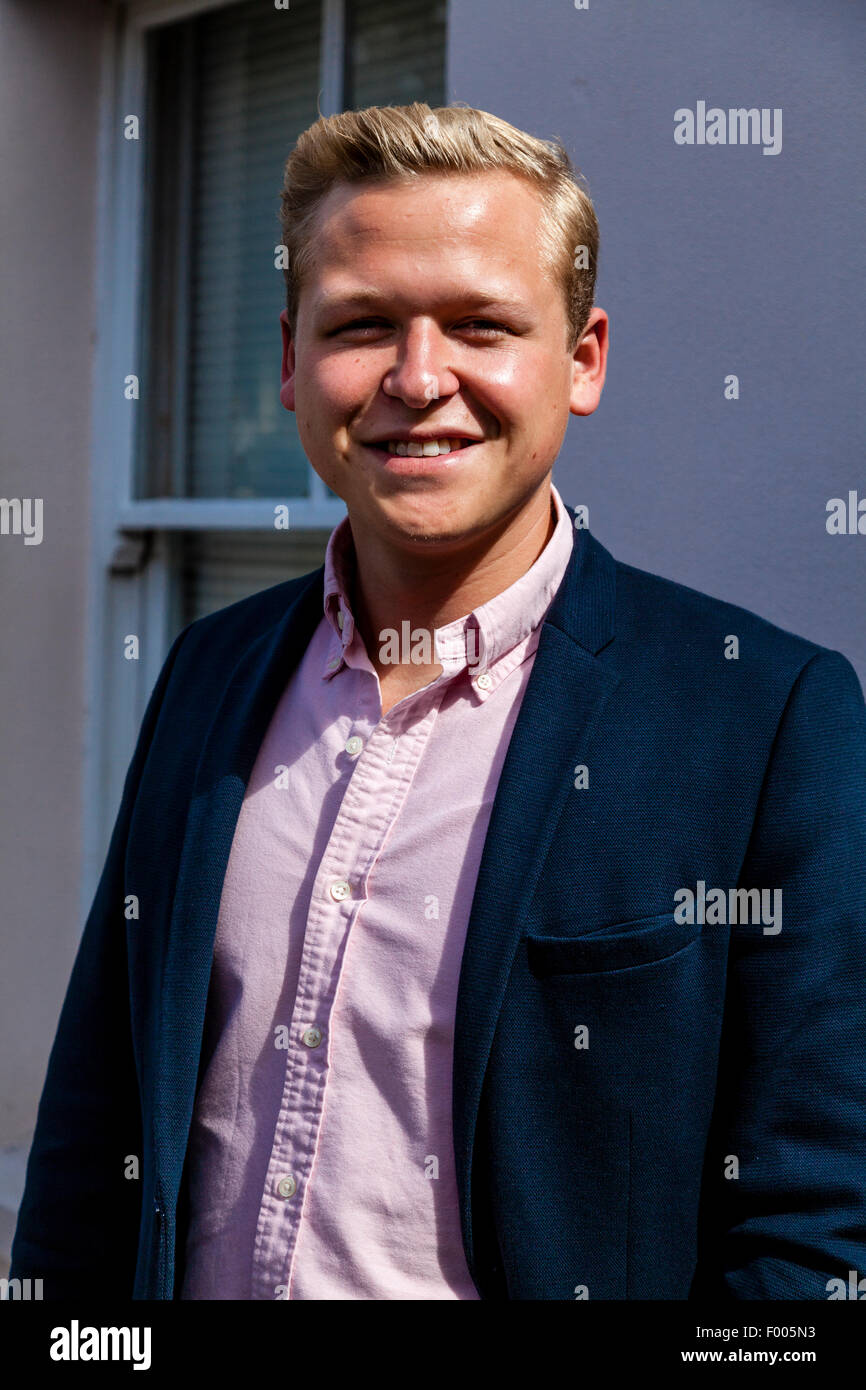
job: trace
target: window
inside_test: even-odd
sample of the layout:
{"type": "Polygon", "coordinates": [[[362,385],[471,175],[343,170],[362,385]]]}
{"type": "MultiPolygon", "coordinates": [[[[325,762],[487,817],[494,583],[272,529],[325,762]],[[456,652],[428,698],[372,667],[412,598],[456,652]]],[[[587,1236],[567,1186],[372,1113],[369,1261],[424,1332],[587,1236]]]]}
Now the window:
{"type": "MultiPolygon", "coordinates": [[[[148,264],[142,279],[146,297],[142,319],[143,395],[149,406],[139,413],[136,469],[140,497],[335,499],[308,466],[293,418],[279,403],[280,311],[284,305],[284,276],[274,265],[274,246],[279,242],[278,195],[283,165],[298,134],[316,118],[321,79],[322,11],[320,0],[292,0],[289,13],[261,3],[235,4],[151,31],[147,54],[148,93],[146,127],[151,133],[145,177],[148,264]]],[[[444,8],[423,0],[354,0],[345,10],[342,103],[346,107],[424,99],[435,105],[443,102],[444,8]]]]}
{"type": "Polygon", "coordinates": [[[137,469],[140,496],[205,498],[310,497],[311,477],[292,416],[279,403],[280,311],[284,304],[283,275],[274,265],[274,246],[280,241],[277,208],[282,165],[299,133],[317,117],[320,49],[320,0],[294,0],[289,13],[259,4],[238,4],[154,31],[149,35],[147,128],[153,133],[146,176],[149,265],[142,281],[146,300],[142,323],[143,384],[153,405],[138,416],[137,469]]]}

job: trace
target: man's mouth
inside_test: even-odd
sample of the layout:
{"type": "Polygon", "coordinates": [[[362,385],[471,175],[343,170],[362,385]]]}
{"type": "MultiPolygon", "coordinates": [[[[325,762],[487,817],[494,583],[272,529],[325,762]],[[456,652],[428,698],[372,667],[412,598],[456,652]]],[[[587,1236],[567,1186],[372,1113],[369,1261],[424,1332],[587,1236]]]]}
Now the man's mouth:
{"type": "Polygon", "coordinates": [[[395,439],[372,441],[365,447],[374,448],[393,457],[425,457],[432,458],[456,452],[483,441],[462,437],[444,437],[420,440],[412,439],[395,439]]]}

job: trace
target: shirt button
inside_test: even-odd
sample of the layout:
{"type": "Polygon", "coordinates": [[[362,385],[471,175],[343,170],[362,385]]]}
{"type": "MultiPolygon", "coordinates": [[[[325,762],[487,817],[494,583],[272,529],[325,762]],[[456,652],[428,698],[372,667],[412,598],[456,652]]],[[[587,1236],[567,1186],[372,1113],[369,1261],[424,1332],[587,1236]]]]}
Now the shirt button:
{"type": "Polygon", "coordinates": [[[339,666],[340,662],[340,657],[332,657],[327,663],[326,670],[335,670],[339,666]]]}
{"type": "Polygon", "coordinates": [[[337,616],[338,628],[342,631],[344,624],[344,614],[342,609],[339,609],[337,616]]]}
{"type": "Polygon", "coordinates": [[[345,751],[353,756],[357,755],[361,750],[363,746],[363,740],[358,736],[352,736],[347,741],[345,745],[345,751]]]}
{"type": "Polygon", "coordinates": [[[291,1198],[295,1193],[297,1189],[297,1185],[293,1176],[284,1176],[277,1184],[277,1190],[280,1196],[286,1199],[291,1198]]]}
{"type": "Polygon", "coordinates": [[[492,683],[492,677],[488,672],[484,672],[477,677],[476,684],[478,688],[485,690],[491,689],[492,683]]]}
{"type": "Polygon", "coordinates": [[[351,890],[348,881],[344,880],[338,880],[331,884],[329,891],[331,897],[337,901],[342,901],[350,895],[351,890]]]}
{"type": "Polygon", "coordinates": [[[311,1048],[315,1048],[321,1043],[322,1037],[322,1033],[320,1029],[314,1026],[306,1030],[303,1035],[303,1041],[305,1045],[311,1048]]]}

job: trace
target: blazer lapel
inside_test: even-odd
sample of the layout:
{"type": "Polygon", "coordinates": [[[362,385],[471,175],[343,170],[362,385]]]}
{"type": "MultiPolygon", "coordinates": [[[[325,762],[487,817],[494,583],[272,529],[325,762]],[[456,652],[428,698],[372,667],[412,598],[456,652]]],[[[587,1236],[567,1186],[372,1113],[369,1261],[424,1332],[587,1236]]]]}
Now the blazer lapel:
{"type": "Polygon", "coordinates": [[[481,860],[464,947],[456,1008],[453,1077],[454,1148],[464,1243],[470,1271],[478,1284],[472,1223],[471,1180],[474,1143],[482,1085],[496,1025],[524,915],[529,904],[557,822],[573,784],[573,771],[604,705],[620,679],[596,659],[614,634],[615,570],[613,558],[587,530],[578,530],[567,570],[543,624],[533,666],[500,777],[481,860]]]}
{"type": "Polygon", "coordinates": [[[194,1102],[215,932],[223,883],[237,819],[259,747],[287,680],[307,646],[322,615],[324,566],[314,573],[279,621],[246,648],[224,689],[200,757],[187,817],[164,966],[158,1064],[155,1088],[155,1148],[163,1196],[167,1201],[177,1199],[194,1102]]]}

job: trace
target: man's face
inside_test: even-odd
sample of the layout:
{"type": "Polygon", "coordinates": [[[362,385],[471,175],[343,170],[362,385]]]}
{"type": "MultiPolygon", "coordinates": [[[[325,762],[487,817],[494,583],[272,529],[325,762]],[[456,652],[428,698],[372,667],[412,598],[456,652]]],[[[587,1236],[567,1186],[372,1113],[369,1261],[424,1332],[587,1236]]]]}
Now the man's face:
{"type": "Polygon", "coordinates": [[[335,186],[318,211],[314,260],[301,288],[294,339],[283,312],[282,404],[296,412],[301,442],[317,474],[346,502],[353,528],[362,527],[391,544],[449,550],[494,529],[540,499],[546,515],[547,495],[538,491],[549,475],[565,434],[569,412],[586,415],[596,408],[603,384],[606,353],[606,317],[596,308],[577,348],[569,348],[563,289],[545,265],[538,240],[542,208],[533,186],[505,172],[481,175],[424,175],[411,181],[335,186]],[[450,449],[432,456],[434,441],[450,449]]]}

